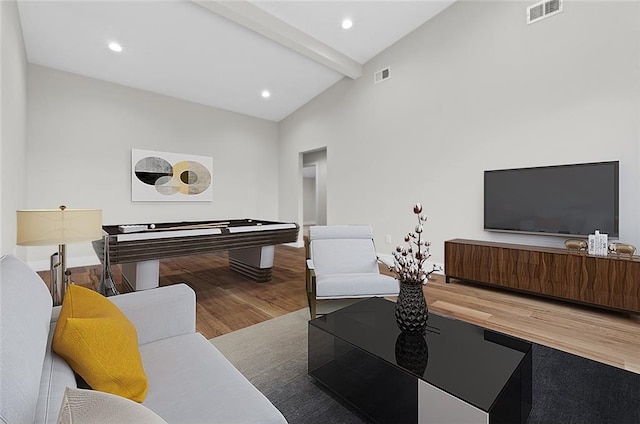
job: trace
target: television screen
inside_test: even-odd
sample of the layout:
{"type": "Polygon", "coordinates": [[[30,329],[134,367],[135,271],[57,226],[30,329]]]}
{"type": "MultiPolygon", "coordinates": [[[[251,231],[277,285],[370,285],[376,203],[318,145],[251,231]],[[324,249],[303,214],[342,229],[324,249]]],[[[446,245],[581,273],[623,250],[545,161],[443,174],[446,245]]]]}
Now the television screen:
{"type": "Polygon", "coordinates": [[[484,171],[484,226],[485,230],[516,232],[586,236],[597,230],[612,237],[619,236],[618,173],[619,161],[514,169],[484,171]]]}

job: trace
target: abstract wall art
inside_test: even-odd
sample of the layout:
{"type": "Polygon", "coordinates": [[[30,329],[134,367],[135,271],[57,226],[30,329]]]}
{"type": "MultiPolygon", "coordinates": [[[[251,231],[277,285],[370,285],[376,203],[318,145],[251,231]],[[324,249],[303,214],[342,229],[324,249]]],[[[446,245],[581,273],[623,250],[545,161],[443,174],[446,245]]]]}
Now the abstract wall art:
{"type": "Polygon", "coordinates": [[[212,179],[213,159],[210,157],[142,150],[132,149],[131,153],[132,167],[132,201],[213,201],[212,179]]]}

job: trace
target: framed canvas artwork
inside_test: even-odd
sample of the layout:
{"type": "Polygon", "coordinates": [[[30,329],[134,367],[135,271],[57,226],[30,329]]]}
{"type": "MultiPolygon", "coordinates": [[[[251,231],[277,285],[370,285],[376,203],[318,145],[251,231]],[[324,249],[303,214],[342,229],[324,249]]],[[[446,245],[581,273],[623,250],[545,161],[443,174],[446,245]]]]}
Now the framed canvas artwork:
{"type": "Polygon", "coordinates": [[[132,201],[213,201],[212,183],[213,161],[212,157],[133,149],[131,153],[132,167],[132,201]]]}

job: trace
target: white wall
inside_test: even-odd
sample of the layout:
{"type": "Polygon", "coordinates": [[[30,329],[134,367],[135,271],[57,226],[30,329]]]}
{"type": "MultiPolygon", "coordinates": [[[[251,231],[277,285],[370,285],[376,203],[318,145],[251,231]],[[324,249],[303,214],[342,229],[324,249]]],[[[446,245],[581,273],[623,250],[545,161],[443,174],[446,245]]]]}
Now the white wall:
{"type": "Polygon", "coordinates": [[[371,223],[374,227],[378,252],[392,249],[415,224],[412,205],[420,200],[429,218],[426,228],[434,263],[444,261],[444,241],[451,238],[490,239],[538,245],[561,245],[563,238],[483,232],[483,170],[491,169],[613,160],[620,160],[620,240],[640,245],[639,151],[640,67],[640,2],[565,2],[563,13],[529,26],[525,22],[526,2],[459,1],[366,64],[363,78],[355,81],[344,79],[280,123],[280,219],[297,220],[299,199],[295,187],[300,152],[327,146],[328,224],[371,223]],[[372,82],[374,72],[390,65],[392,78],[375,86],[372,82]],[[391,235],[393,246],[384,244],[385,235],[391,235]]]}
{"type": "MultiPolygon", "coordinates": [[[[93,79],[34,65],[28,65],[28,120],[27,133],[28,165],[27,169],[28,207],[33,208],[49,208],[64,204],[69,207],[102,208],[104,224],[142,223],[241,218],[278,219],[277,182],[278,162],[277,125],[271,122],[93,79]],[[213,157],[213,202],[131,202],[131,148],[198,155],[213,157]]],[[[85,262],[98,263],[89,243],[68,246],[70,267],[85,262]]],[[[54,248],[28,248],[28,260],[33,263],[47,258],[54,248]]]]}
{"type": "Polygon", "coordinates": [[[2,1],[0,3],[0,43],[1,47],[0,84],[0,238],[0,254],[15,253],[16,229],[16,210],[24,208],[26,200],[26,106],[27,86],[26,82],[27,66],[25,50],[16,2],[12,0],[2,1]]]}

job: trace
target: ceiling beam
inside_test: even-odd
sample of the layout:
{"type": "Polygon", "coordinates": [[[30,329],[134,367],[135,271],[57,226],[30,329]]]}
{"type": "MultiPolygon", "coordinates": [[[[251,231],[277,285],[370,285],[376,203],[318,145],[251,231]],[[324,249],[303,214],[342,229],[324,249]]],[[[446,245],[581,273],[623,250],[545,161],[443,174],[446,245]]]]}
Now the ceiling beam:
{"type": "Polygon", "coordinates": [[[363,66],[356,61],[272,15],[248,1],[190,0],[193,2],[211,11],[295,51],[344,75],[354,79],[359,78],[363,73],[363,66]]]}

